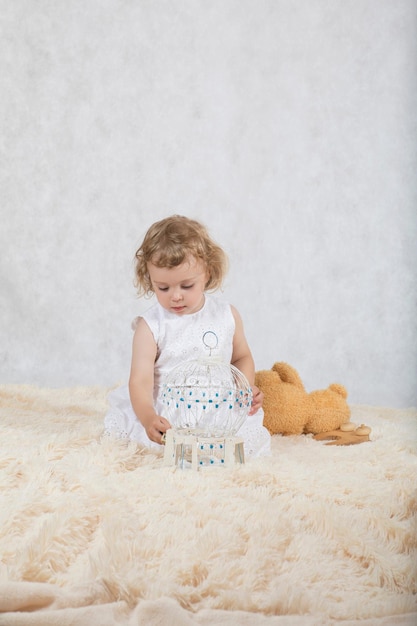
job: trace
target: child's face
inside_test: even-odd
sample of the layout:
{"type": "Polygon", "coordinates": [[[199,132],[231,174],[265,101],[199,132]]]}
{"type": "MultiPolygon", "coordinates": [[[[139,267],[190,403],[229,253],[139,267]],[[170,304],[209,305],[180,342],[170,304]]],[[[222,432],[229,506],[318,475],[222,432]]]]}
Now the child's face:
{"type": "Polygon", "coordinates": [[[199,310],[203,307],[205,286],[208,279],[207,273],[203,263],[193,257],[189,257],[189,259],[179,266],[172,268],[161,268],[149,262],[147,266],[152,286],[159,304],[167,310],[178,315],[192,314],[199,310]]]}

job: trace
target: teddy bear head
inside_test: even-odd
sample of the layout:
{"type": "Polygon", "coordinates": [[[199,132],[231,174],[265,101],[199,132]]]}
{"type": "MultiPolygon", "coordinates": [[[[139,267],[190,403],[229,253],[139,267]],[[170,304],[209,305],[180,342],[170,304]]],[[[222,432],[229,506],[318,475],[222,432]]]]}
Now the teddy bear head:
{"type": "Polygon", "coordinates": [[[270,370],[262,370],[255,373],[255,384],[263,393],[264,425],[271,434],[295,434],[310,433],[317,434],[337,429],[344,423],[349,421],[350,409],[347,403],[347,392],[344,386],[339,384],[331,384],[328,388],[307,393],[299,375],[294,368],[284,362],[276,362],[270,370]]]}

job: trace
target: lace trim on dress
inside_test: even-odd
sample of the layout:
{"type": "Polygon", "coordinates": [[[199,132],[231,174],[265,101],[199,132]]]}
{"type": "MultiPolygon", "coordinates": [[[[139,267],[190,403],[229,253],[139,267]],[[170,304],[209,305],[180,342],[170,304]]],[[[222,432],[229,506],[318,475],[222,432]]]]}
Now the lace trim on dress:
{"type": "Polygon", "coordinates": [[[128,439],[129,435],[127,431],[120,428],[119,423],[119,418],[117,414],[110,413],[106,415],[105,422],[104,427],[105,425],[104,435],[108,436],[112,436],[117,438],[128,439]]]}

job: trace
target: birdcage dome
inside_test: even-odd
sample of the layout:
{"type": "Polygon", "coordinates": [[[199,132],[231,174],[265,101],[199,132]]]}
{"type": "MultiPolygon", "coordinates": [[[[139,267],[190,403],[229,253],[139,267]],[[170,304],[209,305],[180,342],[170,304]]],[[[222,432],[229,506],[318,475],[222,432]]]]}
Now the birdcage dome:
{"type": "Polygon", "coordinates": [[[176,367],[166,376],[161,389],[160,398],[166,409],[166,415],[172,426],[176,430],[204,437],[223,437],[234,436],[246,420],[252,401],[252,393],[248,380],[235,366],[226,363],[215,356],[208,356],[203,358],[187,362],[176,367]]]}

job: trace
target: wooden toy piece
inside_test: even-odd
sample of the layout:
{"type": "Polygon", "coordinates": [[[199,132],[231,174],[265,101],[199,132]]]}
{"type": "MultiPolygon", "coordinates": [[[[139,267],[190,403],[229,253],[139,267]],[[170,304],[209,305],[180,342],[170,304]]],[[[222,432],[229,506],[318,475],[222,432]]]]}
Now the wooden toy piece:
{"type": "Polygon", "coordinates": [[[370,441],[369,433],[372,432],[370,428],[362,424],[361,427],[348,431],[340,429],[318,434],[314,436],[314,440],[323,441],[329,440],[330,441],[324,445],[352,445],[361,443],[366,441],[370,441]]]}
{"type": "Polygon", "coordinates": [[[371,429],[367,426],[363,424],[361,424],[355,431],[356,435],[362,436],[365,435],[369,435],[371,431],[371,429]]]}
{"type": "Polygon", "coordinates": [[[355,424],[351,422],[347,422],[343,424],[341,424],[340,429],[341,431],[346,432],[350,432],[356,430],[356,428],[357,428],[355,424]]]}

